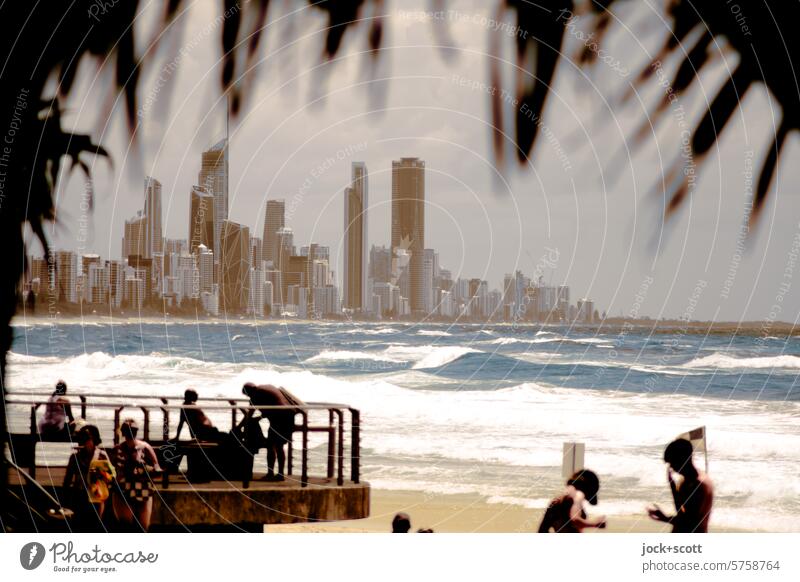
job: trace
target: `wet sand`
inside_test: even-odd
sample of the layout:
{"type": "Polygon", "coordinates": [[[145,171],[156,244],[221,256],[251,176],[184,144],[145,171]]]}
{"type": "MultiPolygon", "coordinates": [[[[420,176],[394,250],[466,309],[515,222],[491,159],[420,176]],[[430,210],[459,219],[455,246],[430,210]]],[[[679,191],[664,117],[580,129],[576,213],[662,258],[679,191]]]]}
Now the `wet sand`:
{"type": "MultiPolygon", "coordinates": [[[[475,494],[460,494],[446,495],[409,491],[372,490],[371,495],[371,510],[369,518],[351,521],[308,524],[276,525],[265,526],[265,533],[290,533],[326,532],[333,533],[358,532],[390,532],[392,518],[399,511],[411,515],[412,531],[422,528],[430,528],[439,533],[536,533],[544,509],[530,509],[514,505],[487,502],[485,497],[475,494]]],[[[609,516],[607,530],[589,530],[593,532],[670,532],[670,527],[651,520],[645,515],[644,508],[641,516],[609,516]]],[[[598,511],[589,515],[599,515],[602,508],[598,507],[598,511]]],[[[730,531],[711,527],[713,531],[730,531]]]]}

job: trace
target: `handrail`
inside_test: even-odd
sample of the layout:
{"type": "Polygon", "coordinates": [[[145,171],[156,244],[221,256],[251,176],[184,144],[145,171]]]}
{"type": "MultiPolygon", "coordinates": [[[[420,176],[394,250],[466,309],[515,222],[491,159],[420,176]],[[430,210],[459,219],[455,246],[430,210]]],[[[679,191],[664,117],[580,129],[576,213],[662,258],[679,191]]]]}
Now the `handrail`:
{"type": "MultiPolygon", "coordinates": [[[[344,481],[344,410],[351,414],[351,453],[350,457],[351,481],[358,484],[360,476],[360,412],[346,404],[315,402],[286,405],[252,405],[247,398],[212,397],[203,400],[210,402],[199,407],[206,411],[231,411],[231,430],[237,426],[237,411],[247,415],[257,411],[288,410],[301,415],[301,422],[298,426],[302,435],[302,447],[301,486],[305,487],[308,483],[308,432],[324,432],[328,434],[327,477],[332,479],[335,471],[337,485],[342,486],[344,481]],[[328,426],[309,426],[309,412],[328,411],[328,426]]],[[[143,439],[150,441],[150,420],[152,408],[163,414],[162,437],[164,442],[170,441],[170,411],[199,408],[198,404],[169,404],[169,399],[182,400],[182,397],[153,396],[145,395],[70,394],[82,400],[82,418],[86,420],[86,407],[89,397],[117,400],[114,402],[93,402],[89,405],[95,409],[108,409],[114,411],[114,445],[119,443],[118,431],[123,410],[133,407],[140,410],[144,417],[143,439]],[[142,400],[157,401],[152,404],[134,403],[142,400]]],[[[22,399],[25,393],[13,392],[5,405],[30,406],[30,434],[34,442],[40,441],[36,419],[36,410],[50,402],[22,399]]],[[[290,438],[288,465],[290,475],[292,465],[292,447],[290,438]]],[[[168,475],[164,475],[164,485],[168,487],[168,475]]],[[[51,395],[47,392],[41,395],[51,395]]]]}
{"type": "MultiPolygon", "coordinates": [[[[157,395],[123,394],[85,393],[71,392],[65,395],[66,398],[74,397],[79,398],[82,402],[88,398],[120,399],[145,400],[184,400],[184,395],[157,395]]],[[[213,397],[199,397],[197,401],[226,402],[250,402],[249,398],[237,396],[236,397],[217,396],[213,397]]],[[[52,396],[52,391],[33,390],[29,391],[6,391],[6,397],[23,396],[52,396]]],[[[309,402],[297,406],[309,405],[330,407],[349,408],[347,404],[331,402],[309,402]]]]}

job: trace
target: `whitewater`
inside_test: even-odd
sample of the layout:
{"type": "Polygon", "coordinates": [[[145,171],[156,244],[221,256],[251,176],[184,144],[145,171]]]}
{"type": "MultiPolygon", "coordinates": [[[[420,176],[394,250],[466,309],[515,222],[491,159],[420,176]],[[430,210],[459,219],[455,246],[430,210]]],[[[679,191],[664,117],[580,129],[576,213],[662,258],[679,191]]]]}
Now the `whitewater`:
{"type": "MultiPolygon", "coordinates": [[[[601,502],[596,511],[611,515],[643,515],[646,504],[671,505],[661,458],[664,445],[680,433],[704,425],[709,437],[709,471],[718,489],[713,524],[750,530],[795,531],[800,507],[800,421],[800,338],[792,337],[766,343],[747,336],[651,335],[644,329],[619,336],[563,327],[489,325],[289,323],[285,324],[137,323],[50,324],[32,322],[16,327],[12,353],[9,357],[9,388],[14,391],[50,389],[58,378],[66,379],[72,393],[179,395],[190,386],[204,396],[238,396],[245,381],[283,385],[307,401],[342,401],[362,410],[362,471],[373,487],[433,492],[479,493],[491,501],[541,508],[561,486],[561,444],[573,440],[586,444],[586,465],[601,474],[601,502]]],[[[697,462],[702,467],[706,460],[698,453],[697,462]]],[[[224,427],[225,415],[215,418],[224,427]]]]}

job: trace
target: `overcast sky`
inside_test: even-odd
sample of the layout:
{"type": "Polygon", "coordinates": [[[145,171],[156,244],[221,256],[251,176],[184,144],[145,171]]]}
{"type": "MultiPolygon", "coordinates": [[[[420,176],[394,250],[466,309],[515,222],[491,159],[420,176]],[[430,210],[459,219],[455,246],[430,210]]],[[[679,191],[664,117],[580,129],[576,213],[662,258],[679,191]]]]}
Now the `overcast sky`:
{"type": "MultiPolygon", "coordinates": [[[[748,168],[754,183],[779,110],[762,89],[750,91],[725,132],[719,148],[705,160],[702,176],[689,200],[665,226],[662,220],[663,193],[657,188],[662,170],[679,154],[681,130],[676,116],[669,110],[656,135],[635,146],[629,138],[662,90],[654,85],[639,88],[638,96],[623,108],[616,99],[635,77],[620,70],[637,71],[656,50],[665,32],[658,15],[640,3],[627,7],[604,49],[620,65],[615,69],[604,63],[583,71],[572,64],[580,40],[570,35],[542,123],[549,137],[540,136],[532,167],[510,169],[504,182],[493,163],[490,140],[487,44],[491,34],[502,36],[503,57],[511,56],[511,29],[493,31],[487,23],[489,2],[451,2],[445,18],[456,50],[441,52],[430,22],[418,12],[430,7],[421,1],[387,2],[388,18],[377,81],[369,82],[365,60],[366,28],[349,29],[337,62],[320,67],[322,13],[299,2],[275,3],[244,116],[231,125],[230,174],[230,217],[261,234],[266,199],[286,198],[297,247],[312,241],[330,246],[341,262],[343,199],[352,161],[366,161],[369,173],[369,243],[390,243],[391,160],[414,155],[426,161],[426,247],[438,250],[441,264],[457,277],[482,277],[498,288],[504,274],[519,269],[531,275],[545,254],[559,258],[541,271],[546,281],[571,285],[573,298],[592,297],[602,312],[734,321],[773,318],[794,323],[800,309],[800,272],[791,271],[792,240],[800,233],[800,205],[796,188],[799,164],[792,162],[798,154],[793,135],[779,169],[779,178],[756,230],[747,237],[741,262],[738,258],[748,195],[748,168]],[[297,43],[285,45],[288,7],[302,9],[294,18],[297,43]],[[623,170],[612,173],[612,161],[620,151],[623,170]]],[[[195,1],[181,18],[183,30],[173,31],[145,72],[138,92],[143,113],[138,158],[131,149],[122,114],[98,120],[109,85],[90,62],[83,63],[81,80],[69,103],[69,121],[102,141],[114,156],[113,170],[103,160],[94,165],[96,200],[86,238],[80,232],[82,181],[78,174],[61,186],[58,204],[60,223],[53,233],[54,246],[119,258],[123,223],[143,206],[143,175],[152,175],[162,182],[165,235],[171,238],[187,238],[189,193],[198,176],[200,153],[224,135],[224,107],[218,102],[219,2],[195,1]],[[176,72],[165,67],[183,47],[176,72]]],[[[737,61],[722,42],[708,76],[680,101],[690,124],[737,61]]],[[[147,35],[154,12],[145,10],[139,26],[147,35]]],[[[504,67],[505,83],[513,88],[511,63],[504,67]]],[[[507,104],[507,120],[515,106],[507,104]]]]}

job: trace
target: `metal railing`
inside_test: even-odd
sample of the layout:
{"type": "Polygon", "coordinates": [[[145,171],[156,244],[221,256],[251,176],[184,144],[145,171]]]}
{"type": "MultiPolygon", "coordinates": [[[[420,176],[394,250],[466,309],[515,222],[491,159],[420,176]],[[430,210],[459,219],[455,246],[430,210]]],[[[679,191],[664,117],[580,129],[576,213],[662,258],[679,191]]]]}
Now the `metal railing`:
{"type": "MultiPolygon", "coordinates": [[[[328,479],[335,479],[338,486],[344,485],[345,413],[350,414],[350,482],[360,483],[360,411],[349,406],[335,403],[316,402],[284,406],[251,406],[248,399],[241,398],[211,397],[199,399],[204,411],[230,411],[231,432],[239,426],[239,413],[243,418],[250,417],[257,411],[288,410],[295,412],[295,422],[293,433],[299,432],[301,436],[301,486],[306,487],[309,482],[309,433],[327,433],[326,475],[328,479]],[[327,411],[327,424],[310,424],[309,415],[327,411]],[[296,422],[298,414],[302,418],[300,423],[296,422]]],[[[80,400],[80,419],[87,420],[87,408],[113,410],[113,423],[114,445],[119,443],[119,429],[123,411],[136,409],[142,413],[144,419],[142,435],[144,440],[158,447],[182,447],[190,443],[199,448],[216,446],[193,438],[189,441],[179,441],[171,438],[170,411],[191,408],[197,409],[198,405],[169,404],[171,400],[183,402],[183,396],[117,395],[82,393],[67,396],[80,400]],[[151,439],[151,417],[160,412],[162,421],[161,441],[151,439]],[[112,400],[117,402],[96,402],[95,399],[112,400]],[[141,402],[156,400],[159,404],[146,404],[141,402]]],[[[49,402],[45,400],[37,400],[36,397],[50,396],[51,392],[28,391],[7,393],[6,403],[11,421],[13,407],[29,407],[29,434],[12,434],[12,447],[14,442],[14,437],[25,436],[33,447],[30,474],[34,479],[36,470],[35,453],[35,442],[51,442],[39,435],[37,423],[37,411],[49,402]]],[[[287,474],[292,476],[294,447],[292,435],[288,437],[287,474]]],[[[169,487],[170,470],[162,474],[162,487],[169,487]]],[[[242,478],[243,487],[248,487],[250,478],[242,478]]]]}

